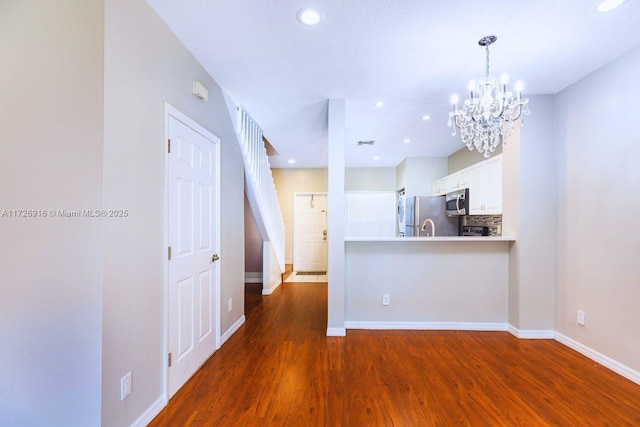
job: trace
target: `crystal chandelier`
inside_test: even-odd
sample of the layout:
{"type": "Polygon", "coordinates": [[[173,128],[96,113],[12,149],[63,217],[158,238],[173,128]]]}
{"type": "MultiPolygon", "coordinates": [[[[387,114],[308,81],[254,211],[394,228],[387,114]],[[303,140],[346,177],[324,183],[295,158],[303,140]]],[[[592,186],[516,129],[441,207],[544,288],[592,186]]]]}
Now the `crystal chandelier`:
{"type": "Polygon", "coordinates": [[[488,158],[501,141],[505,145],[513,130],[515,122],[524,114],[529,115],[528,99],[521,98],[522,82],[516,83],[517,98],[507,90],[508,77],[505,73],[501,79],[501,85],[497,85],[497,79],[489,74],[489,46],[498,39],[492,35],[481,38],[478,44],[486,47],[486,71],[485,78],[469,82],[470,98],[464,101],[463,107],[460,111],[457,106],[458,99],[456,95],[451,96],[454,109],[449,114],[448,126],[453,128],[452,135],[456,136],[456,129],[460,129],[462,140],[471,151],[476,149],[488,158]]]}

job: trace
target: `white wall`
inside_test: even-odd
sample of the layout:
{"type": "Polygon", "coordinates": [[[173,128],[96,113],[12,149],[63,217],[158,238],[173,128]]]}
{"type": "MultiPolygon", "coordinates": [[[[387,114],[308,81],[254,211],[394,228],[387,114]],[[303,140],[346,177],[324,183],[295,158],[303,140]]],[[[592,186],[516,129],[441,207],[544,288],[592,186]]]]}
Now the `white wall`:
{"type": "Polygon", "coordinates": [[[129,425],[163,395],[164,350],[163,343],[163,302],[166,250],[164,238],[165,198],[165,177],[164,102],[168,103],[193,119],[221,139],[221,306],[221,330],[223,334],[243,315],[244,287],[244,178],[242,158],[227,107],[221,89],[184,47],[144,0],[107,0],[105,14],[105,113],[104,206],[130,209],[129,218],[110,221],[105,225],[102,421],[103,426],[129,425]],[[133,372],[133,393],[122,403],[119,398],[120,378],[128,371],[133,372]],[[209,102],[205,103],[191,95],[192,80],[201,81],[209,89],[209,102]],[[234,299],[234,309],[230,314],[225,308],[229,297],[234,299]]]}
{"type": "Polygon", "coordinates": [[[396,190],[399,190],[406,187],[406,174],[407,162],[406,157],[403,161],[396,166],[396,190]]]}
{"type": "Polygon", "coordinates": [[[330,99],[328,107],[328,188],[330,196],[328,198],[328,230],[329,234],[328,251],[328,302],[327,335],[343,336],[346,332],[344,328],[345,314],[345,270],[344,215],[345,203],[344,199],[345,185],[345,146],[346,142],[345,109],[345,99],[330,99]],[[335,195],[340,197],[331,197],[335,195]]]}
{"type": "Polygon", "coordinates": [[[320,168],[314,169],[305,169],[287,168],[285,169],[273,169],[272,173],[280,207],[285,225],[285,261],[288,265],[293,263],[294,207],[294,193],[299,192],[319,192],[326,193],[328,190],[328,180],[327,169],[320,168]]]}
{"type": "MultiPolygon", "coordinates": [[[[103,121],[103,1],[61,0],[56,2],[38,1],[0,1],[0,113],[2,128],[0,163],[0,211],[16,209],[100,209],[102,205],[103,121]]],[[[0,217],[0,422],[4,426],[41,426],[46,425],[100,426],[103,222],[98,218],[11,217],[9,213],[0,217]]]]}
{"type": "Polygon", "coordinates": [[[448,173],[448,165],[446,157],[415,157],[406,159],[406,173],[405,190],[407,195],[420,196],[428,196],[432,195],[432,182],[437,179],[447,175],[448,173]]]}
{"type": "MultiPolygon", "coordinates": [[[[268,257],[263,257],[268,260],[268,267],[269,265],[268,273],[268,277],[264,278],[264,273],[267,269],[263,269],[263,295],[265,290],[271,291],[275,287],[280,286],[282,279],[282,273],[279,266],[278,262],[276,260],[276,255],[270,242],[264,242],[263,247],[263,253],[266,253],[268,249],[268,257]]],[[[266,262],[263,263],[266,265],[266,262]]]]}
{"type": "Polygon", "coordinates": [[[558,195],[558,277],[556,327],[559,332],[636,370],[640,371],[640,311],[637,306],[640,299],[640,240],[633,227],[640,215],[640,169],[637,164],[640,153],[640,122],[637,109],[633,107],[640,96],[640,81],[637,77],[640,66],[640,48],[636,48],[556,95],[555,117],[557,153],[558,195]],[[576,313],[578,309],[586,311],[586,326],[576,324],[576,313]]]}
{"type": "Polygon", "coordinates": [[[495,323],[507,325],[507,286],[508,242],[423,242],[406,240],[387,242],[346,242],[346,322],[396,323],[413,322],[495,323]],[[382,294],[390,294],[390,306],[382,306],[382,294]]]}
{"type": "MultiPolygon", "coordinates": [[[[524,124],[520,129],[520,181],[520,231],[517,243],[520,249],[520,297],[519,330],[555,330],[555,321],[556,260],[557,256],[555,235],[557,226],[556,209],[557,204],[556,187],[557,178],[556,173],[555,141],[553,132],[554,126],[554,102],[552,94],[545,96],[529,96],[532,113],[524,118],[524,124]]],[[[504,149],[505,153],[511,146],[507,145],[504,149]]]]}
{"type": "Polygon", "coordinates": [[[504,148],[503,157],[503,234],[517,238],[510,251],[510,287],[509,292],[510,324],[521,331],[545,331],[550,335],[555,327],[556,249],[555,244],[556,222],[556,188],[554,130],[554,101],[552,95],[530,97],[531,115],[524,117],[525,123],[521,128],[517,124],[511,139],[504,148]]]}
{"type": "Polygon", "coordinates": [[[396,191],[396,168],[390,167],[372,167],[364,168],[345,168],[345,191],[396,191]]]}

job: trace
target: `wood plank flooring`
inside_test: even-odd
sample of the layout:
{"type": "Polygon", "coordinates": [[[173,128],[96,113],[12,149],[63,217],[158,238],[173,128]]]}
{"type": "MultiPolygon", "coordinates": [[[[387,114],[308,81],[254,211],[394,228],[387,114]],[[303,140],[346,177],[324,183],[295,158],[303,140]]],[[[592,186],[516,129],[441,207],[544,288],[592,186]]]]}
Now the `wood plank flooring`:
{"type": "Polygon", "coordinates": [[[327,285],[318,283],[283,283],[272,296],[263,297],[258,286],[248,285],[245,304],[246,324],[224,344],[174,397],[150,426],[425,426],[640,426],[640,386],[620,376],[553,340],[519,340],[505,332],[416,331],[348,331],[347,337],[326,337],[327,285]]]}

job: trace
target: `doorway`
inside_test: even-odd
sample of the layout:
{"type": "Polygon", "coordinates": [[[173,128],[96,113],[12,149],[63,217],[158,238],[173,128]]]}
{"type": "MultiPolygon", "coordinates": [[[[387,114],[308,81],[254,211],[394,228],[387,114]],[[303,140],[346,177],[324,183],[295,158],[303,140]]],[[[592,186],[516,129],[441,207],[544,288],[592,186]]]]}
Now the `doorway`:
{"type": "Polygon", "coordinates": [[[294,248],[293,271],[299,273],[327,273],[327,244],[328,240],[327,223],[327,193],[294,193],[294,248]]]}
{"type": "Polygon", "coordinates": [[[165,128],[168,144],[166,166],[167,210],[166,233],[168,246],[165,303],[165,332],[167,352],[166,391],[170,399],[195,372],[220,346],[220,263],[218,254],[220,246],[220,139],[171,106],[165,105],[165,128]]]}

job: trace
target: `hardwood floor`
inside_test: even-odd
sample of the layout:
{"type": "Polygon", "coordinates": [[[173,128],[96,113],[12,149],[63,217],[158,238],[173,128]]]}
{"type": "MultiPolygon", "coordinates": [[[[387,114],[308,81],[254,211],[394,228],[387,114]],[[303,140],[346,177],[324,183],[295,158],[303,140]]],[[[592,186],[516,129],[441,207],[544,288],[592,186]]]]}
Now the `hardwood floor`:
{"type": "Polygon", "coordinates": [[[248,284],[245,305],[247,323],[219,349],[176,395],[150,425],[155,426],[518,426],[640,426],[640,386],[620,376],[553,340],[519,340],[505,332],[417,331],[348,331],[347,337],[326,337],[327,285],[315,283],[283,283],[272,296],[263,297],[258,286],[248,284]]]}

